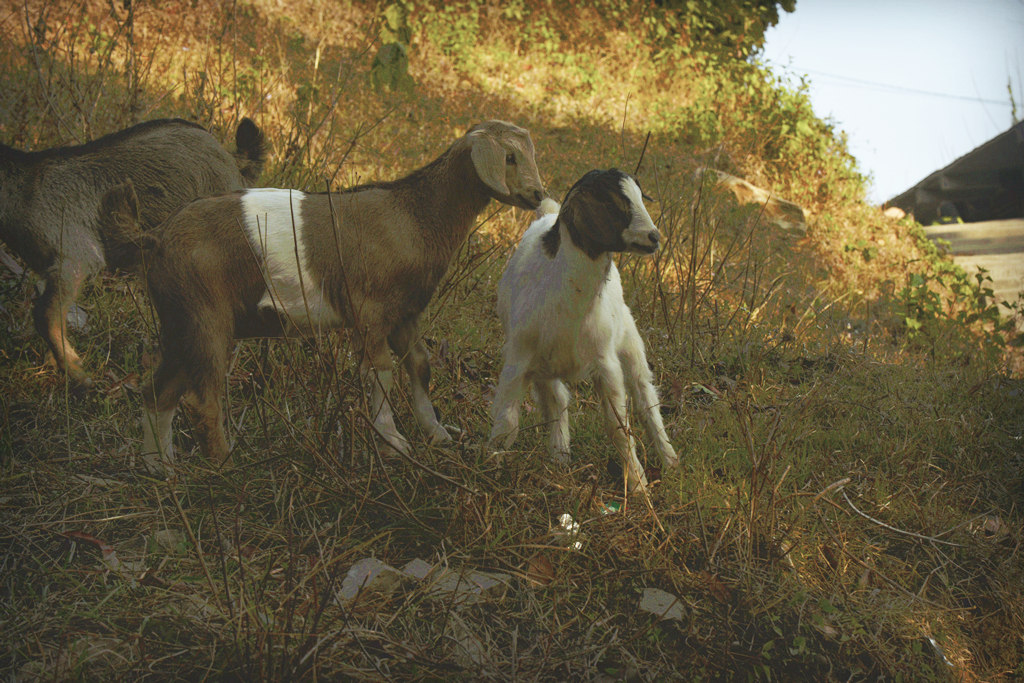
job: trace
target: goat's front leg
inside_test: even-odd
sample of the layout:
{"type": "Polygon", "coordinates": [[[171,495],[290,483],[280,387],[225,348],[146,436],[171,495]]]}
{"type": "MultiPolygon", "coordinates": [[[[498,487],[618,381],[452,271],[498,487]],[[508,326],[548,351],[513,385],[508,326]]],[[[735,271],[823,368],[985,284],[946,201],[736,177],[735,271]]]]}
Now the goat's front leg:
{"type": "Polygon", "coordinates": [[[548,425],[550,430],[549,447],[549,452],[552,458],[558,462],[565,464],[569,463],[570,449],[570,442],[568,418],[569,391],[564,383],[558,379],[536,380],[533,383],[535,398],[540,409],[542,418],[548,425]]]}
{"type": "Polygon", "coordinates": [[[520,405],[526,393],[527,385],[523,369],[524,364],[507,361],[501,373],[492,406],[492,416],[493,424],[488,443],[489,449],[494,450],[499,448],[510,449],[518,434],[520,405]]]}
{"type": "Polygon", "coordinates": [[[679,463],[677,455],[667,436],[660,410],[660,402],[657,391],[653,384],[653,376],[647,362],[642,340],[633,321],[629,318],[623,346],[619,353],[628,390],[633,402],[643,421],[648,440],[655,452],[659,457],[663,468],[668,469],[677,467],[679,463]]]}
{"type": "Polygon", "coordinates": [[[390,448],[402,454],[408,454],[410,446],[408,440],[400,434],[395,423],[389,396],[393,383],[393,366],[387,348],[382,339],[367,339],[362,342],[360,372],[360,378],[364,389],[369,394],[369,411],[372,422],[375,428],[385,440],[390,448]]]}
{"type": "Polygon", "coordinates": [[[431,443],[445,443],[451,441],[451,437],[443,425],[438,421],[436,412],[429,398],[429,385],[431,374],[429,353],[419,332],[418,319],[395,329],[388,338],[391,349],[402,361],[410,380],[414,415],[431,443]]]}
{"type": "Polygon", "coordinates": [[[622,369],[617,358],[613,357],[600,360],[594,379],[595,387],[604,409],[606,433],[613,443],[622,460],[627,479],[627,484],[630,491],[648,486],[643,467],[636,456],[634,440],[629,427],[627,408],[627,397],[625,389],[622,369]]]}

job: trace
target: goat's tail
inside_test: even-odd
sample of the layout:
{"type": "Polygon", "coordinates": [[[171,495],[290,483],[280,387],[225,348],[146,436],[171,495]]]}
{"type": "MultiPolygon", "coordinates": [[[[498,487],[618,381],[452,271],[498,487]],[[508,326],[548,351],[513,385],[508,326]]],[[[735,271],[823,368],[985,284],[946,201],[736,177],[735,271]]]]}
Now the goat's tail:
{"type": "Polygon", "coordinates": [[[262,173],[265,160],[265,139],[264,134],[254,121],[244,116],[240,122],[236,132],[236,146],[235,159],[239,169],[248,186],[254,186],[262,173]]]}
{"type": "Polygon", "coordinates": [[[540,218],[546,215],[554,213],[557,214],[560,210],[560,205],[554,199],[548,198],[544,198],[536,210],[537,218],[540,218]]]}
{"type": "Polygon", "coordinates": [[[152,249],[156,244],[156,238],[143,232],[140,227],[138,201],[132,182],[127,179],[125,182],[114,186],[107,191],[102,199],[99,211],[99,231],[104,248],[106,263],[111,269],[138,270],[142,262],[143,252],[152,249]]]}

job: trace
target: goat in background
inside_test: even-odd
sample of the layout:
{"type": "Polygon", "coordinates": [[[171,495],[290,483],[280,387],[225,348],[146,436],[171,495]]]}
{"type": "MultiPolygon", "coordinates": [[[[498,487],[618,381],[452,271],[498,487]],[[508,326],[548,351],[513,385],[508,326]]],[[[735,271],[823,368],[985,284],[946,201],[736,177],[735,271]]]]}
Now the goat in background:
{"type": "Polygon", "coordinates": [[[152,120],[82,145],[27,152],[0,144],[0,238],[44,280],[44,288],[34,304],[34,322],[56,362],[77,383],[87,386],[91,382],[67,336],[66,315],[86,279],[107,264],[104,241],[99,229],[101,199],[110,188],[128,179],[134,184],[140,200],[139,219],[144,230],[156,226],[184,204],[199,197],[239,189],[255,183],[261,172],[265,156],[263,134],[253,121],[243,117],[236,131],[237,154],[232,155],[204,128],[180,119],[152,120]]]}

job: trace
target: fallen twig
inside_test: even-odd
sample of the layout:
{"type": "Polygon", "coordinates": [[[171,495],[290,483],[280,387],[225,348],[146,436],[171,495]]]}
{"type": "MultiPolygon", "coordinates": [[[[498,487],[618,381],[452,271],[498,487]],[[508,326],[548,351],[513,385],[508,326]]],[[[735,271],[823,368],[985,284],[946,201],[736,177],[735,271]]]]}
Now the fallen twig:
{"type": "Polygon", "coordinates": [[[849,499],[845,491],[842,494],[850,508],[859,515],[880,526],[894,532],[920,539],[957,547],[964,547],[963,544],[942,540],[938,538],[924,535],[900,529],[887,524],[868,515],[856,507],[849,499]]]}

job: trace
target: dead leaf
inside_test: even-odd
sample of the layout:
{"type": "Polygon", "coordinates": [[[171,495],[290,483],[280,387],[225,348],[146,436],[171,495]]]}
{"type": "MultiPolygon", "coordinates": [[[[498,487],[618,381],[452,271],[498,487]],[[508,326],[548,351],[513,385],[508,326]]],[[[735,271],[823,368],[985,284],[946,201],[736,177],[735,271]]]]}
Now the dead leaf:
{"type": "Polygon", "coordinates": [[[169,554],[184,554],[188,547],[185,535],[180,531],[173,529],[162,529],[154,532],[151,537],[150,550],[158,550],[161,552],[169,554]]]}
{"type": "Polygon", "coordinates": [[[460,359],[459,365],[460,369],[460,375],[474,381],[479,380],[481,374],[475,363],[471,360],[464,359],[460,359]]]}
{"type": "Polygon", "coordinates": [[[553,565],[544,553],[537,553],[528,560],[526,575],[529,582],[533,585],[538,587],[550,584],[555,579],[555,571],[553,565]]]}
{"type": "Polygon", "coordinates": [[[0,247],[0,262],[15,275],[19,276],[23,274],[24,270],[16,260],[4,250],[0,247]]]}
{"type": "Polygon", "coordinates": [[[987,516],[978,522],[971,524],[969,528],[975,535],[987,541],[1002,542],[1004,543],[1011,539],[1011,529],[999,516],[987,516]]]}
{"type": "Polygon", "coordinates": [[[130,663],[138,659],[138,652],[129,642],[114,638],[88,634],[58,648],[44,646],[34,659],[25,663],[15,680],[73,680],[86,674],[91,678],[107,679],[119,671],[124,672],[130,663]]]}
{"type": "Polygon", "coordinates": [[[630,558],[636,558],[639,556],[641,544],[640,539],[634,530],[620,530],[619,531],[610,533],[607,537],[607,546],[614,549],[619,557],[630,558]]]}
{"type": "Polygon", "coordinates": [[[73,531],[62,534],[67,539],[92,545],[100,551],[102,564],[108,570],[116,573],[126,580],[135,581],[135,575],[142,575],[145,571],[144,563],[137,561],[122,561],[118,556],[114,548],[101,539],[82,532],[73,531]]]}
{"type": "Polygon", "coordinates": [[[999,517],[988,517],[985,521],[982,527],[984,534],[988,537],[993,537],[1007,533],[1006,531],[1005,525],[999,517]]]}
{"type": "Polygon", "coordinates": [[[705,571],[701,572],[701,576],[705,583],[705,587],[712,596],[719,602],[724,604],[730,602],[731,598],[731,591],[717,576],[705,571]]]}
{"type": "MultiPolygon", "coordinates": [[[[712,385],[704,384],[695,382],[690,385],[693,393],[705,393],[716,398],[721,398],[723,394],[719,389],[712,385]]],[[[725,380],[732,381],[727,378],[720,377],[715,380],[721,383],[725,380]]]]}
{"type": "Polygon", "coordinates": [[[838,630],[832,626],[826,623],[817,624],[811,621],[811,625],[824,635],[830,638],[836,638],[841,634],[838,630]]]}
{"type": "Polygon", "coordinates": [[[125,485],[123,481],[118,480],[82,474],[76,474],[71,477],[72,480],[77,482],[86,486],[94,486],[102,488],[117,488],[125,485]]]}
{"type": "Polygon", "coordinates": [[[60,534],[72,541],[87,543],[99,548],[101,552],[113,552],[111,546],[101,539],[79,531],[71,531],[60,534]]]}
{"type": "Polygon", "coordinates": [[[115,571],[120,568],[120,562],[113,547],[101,539],[95,537],[78,531],[73,531],[62,534],[70,540],[89,544],[98,548],[101,554],[101,561],[107,568],[115,571]]]}

